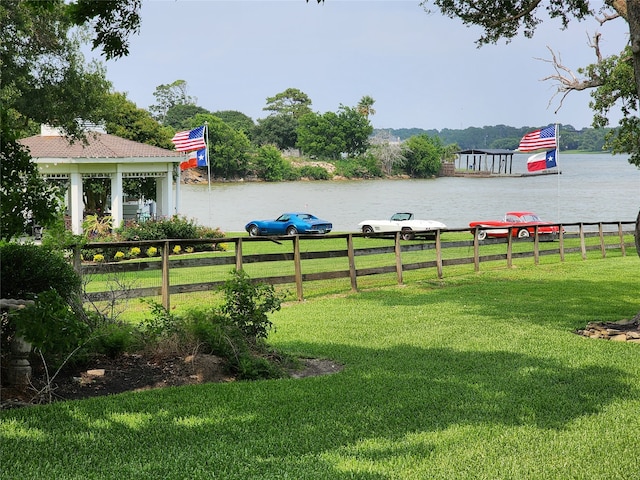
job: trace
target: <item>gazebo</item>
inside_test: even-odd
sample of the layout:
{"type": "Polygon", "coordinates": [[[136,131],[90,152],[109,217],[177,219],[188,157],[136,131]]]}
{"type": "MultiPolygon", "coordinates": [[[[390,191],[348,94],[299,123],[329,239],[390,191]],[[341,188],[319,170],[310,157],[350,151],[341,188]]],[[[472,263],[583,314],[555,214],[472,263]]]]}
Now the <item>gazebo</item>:
{"type": "MultiPolygon", "coordinates": [[[[41,129],[41,134],[20,140],[21,144],[29,148],[32,159],[38,166],[40,172],[45,178],[68,181],[66,203],[71,219],[71,229],[74,234],[81,234],[84,214],[83,187],[83,180],[90,178],[107,178],[111,179],[110,212],[114,228],[120,226],[124,217],[123,178],[155,178],[156,186],[157,216],[170,216],[177,213],[179,188],[174,189],[174,165],[184,160],[184,154],[178,152],[141,143],[108,134],[99,127],[87,132],[87,144],[80,140],[70,143],[60,130],[43,125],[41,129]]],[[[176,180],[179,185],[179,167],[176,180]]]]}
{"type": "Polygon", "coordinates": [[[484,171],[492,173],[498,173],[511,174],[514,151],[506,149],[470,149],[457,152],[459,160],[458,168],[462,169],[462,157],[465,156],[466,160],[466,169],[479,172],[484,171]],[[491,160],[491,165],[489,169],[489,157],[491,160]],[[496,165],[496,157],[497,159],[497,172],[495,171],[496,165]],[[483,167],[483,159],[484,161],[484,170],[483,167]]]}

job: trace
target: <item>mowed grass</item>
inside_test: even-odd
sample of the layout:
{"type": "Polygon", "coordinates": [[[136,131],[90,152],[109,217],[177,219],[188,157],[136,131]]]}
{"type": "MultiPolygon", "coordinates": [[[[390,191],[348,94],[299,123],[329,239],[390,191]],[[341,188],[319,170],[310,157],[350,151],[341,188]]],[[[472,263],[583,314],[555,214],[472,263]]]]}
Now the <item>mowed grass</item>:
{"type": "Polygon", "coordinates": [[[638,478],[637,460],[640,455],[640,345],[584,338],[572,332],[592,321],[632,318],[640,309],[640,260],[633,251],[627,255],[534,265],[531,258],[510,269],[456,270],[440,281],[429,271],[410,271],[405,285],[372,286],[359,292],[314,297],[303,302],[287,302],[272,318],[276,328],[268,340],[279,350],[310,357],[330,358],[344,365],[343,372],[314,378],[213,384],[139,392],[0,412],[1,479],[47,478],[66,479],[206,479],[631,479],[638,478]]]}

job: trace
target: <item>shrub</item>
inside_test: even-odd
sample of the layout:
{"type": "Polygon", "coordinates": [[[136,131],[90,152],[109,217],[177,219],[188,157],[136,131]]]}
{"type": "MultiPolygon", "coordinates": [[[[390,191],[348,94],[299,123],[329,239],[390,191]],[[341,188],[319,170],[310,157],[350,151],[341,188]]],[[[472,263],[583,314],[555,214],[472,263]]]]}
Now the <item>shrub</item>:
{"type": "Polygon", "coordinates": [[[109,323],[103,325],[95,331],[87,348],[94,353],[104,354],[112,358],[114,358],[130,349],[136,343],[137,339],[136,331],[134,327],[130,325],[122,323],[109,323]]]}
{"type": "Polygon", "coordinates": [[[331,175],[325,168],[318,166],[303,166],[298,169],[299,175],[302,177],[306,177],[315,180],[327,180],[331,179],[331,175]]]}
{"type": "Polygon", "coordinates": [[[93,257],[93,261],[97,263],[103,262],[105,259],[104,255],[100,254],[95,254],[93,257]]]}
{"type": "Polygon", "coordinates": [[[197,238],[197,226],[192,220],[188,220],[184,217],[176,215],[168,219],[149,220],[144,222],[129,221],[116,230],[116,234],[123,240],[127,241],[148,240],[175,239],[182,239],[197,238]]]}
{"type": "Polygon", "coordinates": [[[48,361],[56,358],[60,360],[59,356],[68,354],[85,341],[89,333],[89,328],[75,313],[57,291],[52,289],[39,294],[35,299],[35,304],[26,308],[18,310],[12,316],[12,321],[17,335],[21,335],[35,347],[41,350],[43,354],[48,361]]]}
{"type": "Polygon", "coordinates": [[[139,247],[132,247],[129,252],[129,256],[132,258],[135,258],[139,256],[141,252],[141,251],[139,247]]]}
{"type": "Polygon", "coordinates": [[[146,255],[149,257],[153,257],[157,255],[158,254],[158,250],[156,247],[150,246],[146,251],[146,255]]]}
{"type": "Polygon", "coordinates": [[[265,339],[272,325],[266,314],[278,311],[281,307],[282,298],[276,293],[273,285],[262,283],[253,283],[246,272],[242,270],[233,270],[231,279],[225,281],[222,290],[224,298],[224,302],[219,311],[229,318],[233,324],[237,326],[248,341],[255,344],[260,339],[265,339]]]}
{"type": "Polygon", "coordinates": [[[172,250],[173,253],[177,255],[178,254],[180,254],[182,249],[181,249],[180,245],[175,245],[172,250]]]}
{"type": "Polygon", "coordinates": [[[45,292],[54,288],[65,301],[81,292],[81,279],[60,252],[42,246],[11,243],[0,244],[0,276],[3,280],[0,284],[0,294],[1,298],[31,299],[41,292],[45,292]]]}
{"type": "Polygon", "coordinates": [[[114,256],[114,259],[118,261],[121,260],[125,258],[125,256],[124,252],[121,251],[117,251],[114,256]]]}

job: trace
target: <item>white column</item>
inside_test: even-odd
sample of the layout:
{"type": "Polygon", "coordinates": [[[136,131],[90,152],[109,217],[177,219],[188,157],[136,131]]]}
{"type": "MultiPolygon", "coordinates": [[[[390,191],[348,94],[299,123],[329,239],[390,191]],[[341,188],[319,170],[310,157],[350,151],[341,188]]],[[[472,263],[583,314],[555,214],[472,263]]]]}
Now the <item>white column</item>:
{"type": "Polygon", "coordinates": [[[119,163],[116,167],[116,172],[111,178],[111,215],[113,228],[118,228],[121,224],[123,220],[123,187],[122,174],[119,163]]]}
{"type": "Polygon", "coordinates": [[[173,186],[173,163],[167,163],[167,173],[165,181],[165,185],[167,200],[167,215],[172,216],[176,214],[175,208],[173,186]]]}
{"type": "Polygon", "coordinates": [[[84,206],[83,201],[83,194],[82,177],[80,173],[76,172],[70,172],[70,204],[71,222],[72,232],[77,235],[82,235],[82,227],[84,206]]]}

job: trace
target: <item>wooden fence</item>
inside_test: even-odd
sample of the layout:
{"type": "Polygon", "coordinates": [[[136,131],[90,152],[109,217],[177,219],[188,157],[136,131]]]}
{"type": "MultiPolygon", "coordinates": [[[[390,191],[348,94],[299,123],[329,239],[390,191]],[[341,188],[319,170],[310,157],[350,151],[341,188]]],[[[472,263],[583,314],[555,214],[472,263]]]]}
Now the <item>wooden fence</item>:
{"type": "Polygon", "coordinates": [[[366,242],[383,236],[373,235],[366,237],[360,233],[343,233],[323,235],[301,235],[290,237],[229,237],[207,240],[191,239],[106,243],[91,243],[74,248],[74,267],[84,277],[124,274],[139,275],[143,272],[160,271],[160,285],[118,289],[118,284],[85,293],[88,301],[107,301],[113,298],[115,290],[121,298],[129,298],[161,296],[163,306],[168,309],[174,294],[215,290],[223,284],[230,269],[245,269],[252,264],[259,264],[251,276],[252,281],[274,284],[295,284],[297,299],[304,300],[304,282],[349,278],[351,290],[357,291],[359,277],[382,274],[395,274],[397,284],[403,284],[403,272],[419,269],[435,269],[435,275],[441,279],[447,266],[472,264],[477,272],[483,262],[505,261],[509,268],[515,258],[532,257],[537,265],[541,256],[558,255],[560,261],[564,261],[566,254],[577,253],[586,261],[588,251],[598,250],[603,258],[608,250],[615,249],[626,255],[626,248],[634,248],[633,233],[634,222],[599,222],[590,223],[557,224],[561,232],[553,242],[544,242],[545,236],[538,234],[537,227],[532,238],[518,239],[510,235],[506,238],[488,238],[479,242],[478,233],[482,228],[476,229],[472,238],[468,240],[442,241],[442,236],[449,232],[469,232],[469,229],[445,229],[435,232],[419,232],[412,241],[402,240],[399,233],[385,237],[388,245],[367,246],[366,242]],[[89,263],[81,261],[81,250],[146,248],[157,247],[161,258],[118,262],[89,263]],[[187,255],[169,255],[177,244],[183,249],[204,243],[211,245],[234,245],[233,249],[203,258],[191,258],[187,255]],[[254,242],[272,242],[282,247],[290,242],[291,250],[283,253],[242,253],[254,242]],[[171,278],[182,269],[203,269],[209,272],[207,281],[200,281],[194,276],[173,284],[171,278]],[[303,271],[303,265],[313,260],[345,258],[344,269],[335,269],[340,262],[328,262],[332,269],[313,268],[320,271],[303,271]],[[389,261],[382,265],[358,265],[366,256],[385,256],[389,261]],[[266,266],[272,262],[284,262],[275,274],[266,275],[266,266]],[[329,250],[319,247],[330,240],[334,246],[344,240],[344,248],[329,250]],[[505,252],[492,247],[490,254],[481,254],[486,245],[505,245],[505,252]],[[430,258],[422,258],[424,252],[431,252],[430,258]],[[460,255],[471,250],[473,255],[460,255]],[[455,253],[446,256],[447,250],[455,253]],[[360,245],[354,247],[356,239],[360,245]]]}

